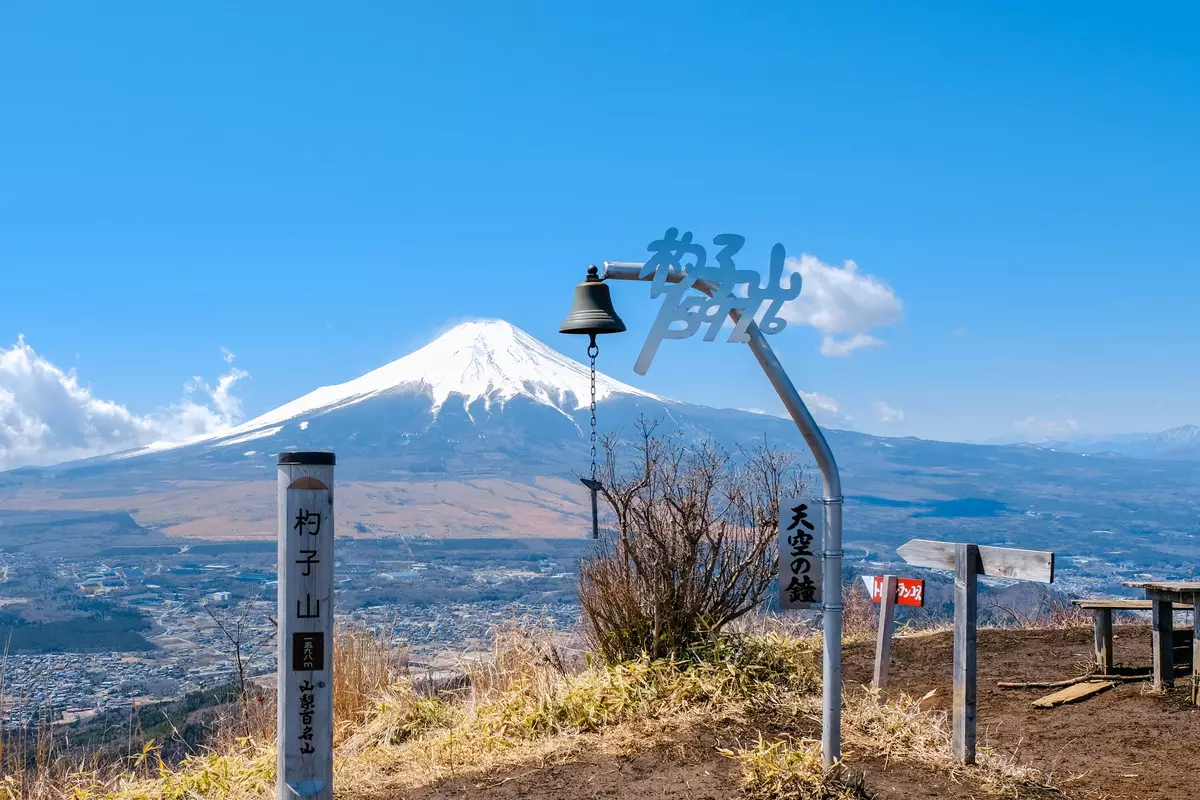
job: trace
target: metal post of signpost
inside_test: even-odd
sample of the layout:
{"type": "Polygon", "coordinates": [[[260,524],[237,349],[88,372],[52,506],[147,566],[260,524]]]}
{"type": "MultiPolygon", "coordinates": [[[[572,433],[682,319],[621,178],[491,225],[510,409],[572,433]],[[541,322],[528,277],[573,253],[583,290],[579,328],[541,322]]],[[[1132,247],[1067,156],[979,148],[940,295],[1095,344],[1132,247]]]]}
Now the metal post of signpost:
{"type": "Polygon", "coordinates": [[[335,455],[323,452],[289,452],[278,455],[278,522],[277,775],[276,800],[332,800],[333,666],[333,486],[335,455]]]}
{"type": "MultiPolygon", "coordinates": [[[[749,347],[814,455],[822,477],[825,514],[825,548],[823,552],[823,690],[822,743],[823,761],[827,767],[840,759],[842,601],[842,490],[836,461],[823,434],[757,325],[751,321],[746,330],[749,347]]],[[[642,276],[644,264],[625,262],[604,262],[604,279],[652,281],[653,275],[642,276]]],[[[665,279],[672,284],[686,280],[686,273],[672,269],[665,279]]],[[[707,281],[697,280],[694,287],[711,297],[715,289],[707,281]]],[[[742,315],[739,309],[731,308],[728,314],[736,324],[742,315]]]]}

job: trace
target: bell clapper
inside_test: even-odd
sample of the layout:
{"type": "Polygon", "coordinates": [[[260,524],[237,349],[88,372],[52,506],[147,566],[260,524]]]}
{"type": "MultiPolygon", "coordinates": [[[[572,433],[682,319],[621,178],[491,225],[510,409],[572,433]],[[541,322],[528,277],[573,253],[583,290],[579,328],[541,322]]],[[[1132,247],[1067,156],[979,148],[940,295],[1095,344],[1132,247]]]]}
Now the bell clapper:
{"type": "Polygon", "coordinates": [[[590,477],[581,478],[581,482],[590,490],[592,517],[592,539],[599,539],[598,512],[598,493],[603,486],[597,478],[598,471],[597,462],[596,379],[596,360],[599,350],[596,340],[597,335],[623,332],[627,329],[613,307],[609,290],[595,265],[591,265],[588,269],[585,281],[576,286],[574,302],[571,311],[560,327],[560,334],[586,334],[590,338],[587,350],[590,362],[590,444],[591,466],[590,477]]]}
{"type": "Polygon", "coordinates": [[[588,349],[590,364],[590,384],[591,390],[590,419],[591,423],[590,438],[591,471],[590,478],[584,478],[580,480],[590,491],[592,519],[592,539],[599,539],[598,518],[598,492],[601,487],[600,483],[597,479],[597,432],[596,409],[596,369],[595,364],[599,349],[596,341],[595,334],[591,334],[588,349]]]}

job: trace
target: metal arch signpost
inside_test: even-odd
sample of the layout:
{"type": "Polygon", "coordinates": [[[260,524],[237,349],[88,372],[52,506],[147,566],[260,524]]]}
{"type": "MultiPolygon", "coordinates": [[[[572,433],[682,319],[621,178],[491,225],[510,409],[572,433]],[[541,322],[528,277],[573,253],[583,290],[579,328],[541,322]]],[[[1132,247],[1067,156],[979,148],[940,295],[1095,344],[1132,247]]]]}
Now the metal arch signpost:
{"type": "MultiPolygon", "coordinates": [[[[603,279],[652,281],[651,298],[663,297],[662,305],[634,369],[639,374],[645,375],[662,339],[687,339],[708,323],[705,340],[714,341],[727,317],[735,323],[727,341],[747,343],[815,457],[823,482],[824,540],[821,562],[824,628],[822,742],[823,761],[827,767],[840,759],[842,599],[842,491],[837,464],[824,436],[765,338],[786,328],[786,321],[778,315],[784,303],[797,297],[801,290],[800,275],[793,274],[783,286],[784,246],[776,243],[771,252],[767,285],[756,270],[736,268],[733,259],[744,243],[744,237],[734,234],[719,234],[712,242],[720,248],[714,257],[715,265],[709,266],[705,247],[693,241],[690,231],[681,237],[673,227],[647,247],[653,255],[645,262],[604,262],[603,279]],[[761,310],[761,324],[754,320],[761,310]],[[693,288],[702,294],[689,294],[693,288]]],[[[780,519],[784,534],[787,520],[780,519]]]]}

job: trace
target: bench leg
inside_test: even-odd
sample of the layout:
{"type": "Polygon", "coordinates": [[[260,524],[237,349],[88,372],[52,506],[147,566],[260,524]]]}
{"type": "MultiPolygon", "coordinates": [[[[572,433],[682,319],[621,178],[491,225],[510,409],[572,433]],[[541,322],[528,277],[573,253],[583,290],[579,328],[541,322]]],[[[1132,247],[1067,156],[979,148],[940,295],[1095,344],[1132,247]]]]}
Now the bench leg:
{"type": "Polygon", "coordinates": [[[1098,608],[1093,610],[1094,620],[1094,642],[1096,670],[1101,674],[1112,674],[1113,668],[1113,659],[1112,610],[1105,608],[1098,608]]]}
{"type": "Polygon", "coordinates": [[[1169,601],[1153,600],[1152,610],[1153,687],[1158,691],[1173,686],[1173,604],[1169,601]]]}
{"type": "Polygon", "coordinates": [[[1200,596],[1197,596],[1194,602],[1193,613],[1193,637],[1192,660],[1192,700],[1193,704],[1200,706],[1200,596]]]}

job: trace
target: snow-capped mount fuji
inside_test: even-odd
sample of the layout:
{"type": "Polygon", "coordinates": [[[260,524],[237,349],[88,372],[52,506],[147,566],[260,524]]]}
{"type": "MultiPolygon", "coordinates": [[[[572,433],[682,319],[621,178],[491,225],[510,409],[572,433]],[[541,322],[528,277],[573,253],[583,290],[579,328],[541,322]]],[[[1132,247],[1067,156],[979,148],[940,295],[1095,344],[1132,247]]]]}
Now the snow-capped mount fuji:
{"type": "MultiPolygon", "coordinates": [[[[429,395],[432,402],[430,411],[435,416],[452,397],[469,413],[473,404],[481,401],[483,409],[490,412],[494,403],[501,407],[515,398],[524,398],[567,414],[590,404],[590,369],[554,350],[502,319],[462,323],[419,350],[343,384],[323,387],[241,425],[234,433],[257,430],[308,414],[323,413],[390,393],[407,391],[429,395]]],[[[596,384],[598,402],[620,395],[666,401],[661,398],[597,373],[596,384]]]]}
{"type": "MultiPolygon", "coordinates": [[[[92,468],[102,464],[120,464],[122,469],[137,470],[142,463],[171,461],[189,477],[236,478],[253,468],[261,472],[279,451],[294,449],[330,449],[353,473],[367,478],[398,474],[433,475],[534,471],[541,474],[566,474],[568,464],[578,467],[583,448],[590,396],[590,368],[561,354],[508,322],[490,320],[461,323],[420,349],[347,382],[319,388],[222,433],[179,442],[167,442],[80,463],[92,468]]],[[[639,414],[663,418],[686,406],[596,373],[596,399],[612,420],[628,423],[639,414]]]]}

